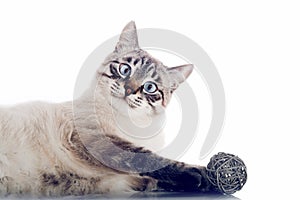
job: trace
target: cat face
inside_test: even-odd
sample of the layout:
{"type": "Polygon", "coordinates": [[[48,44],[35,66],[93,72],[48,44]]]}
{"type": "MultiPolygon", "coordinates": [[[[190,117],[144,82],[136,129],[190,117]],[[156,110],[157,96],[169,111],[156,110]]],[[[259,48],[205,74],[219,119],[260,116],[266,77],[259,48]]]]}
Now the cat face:
{"type": "Polygon", "coordinates": [[[124,29],[120,37],[120,39],[113,53],[107,57],[101,68],[98,72],[98,79],[104,88],[108,90],[107,100],[121,113],[126,113],[130,109],[143,114],[154,115],[163,111],[169,103],[173,91],[192,73],[193,65],[186,65],[170,68],[164,66],[161,62],[154,58],[145,51],[139,48],[136,29],[134,22],[130,22],[124,29]]]}

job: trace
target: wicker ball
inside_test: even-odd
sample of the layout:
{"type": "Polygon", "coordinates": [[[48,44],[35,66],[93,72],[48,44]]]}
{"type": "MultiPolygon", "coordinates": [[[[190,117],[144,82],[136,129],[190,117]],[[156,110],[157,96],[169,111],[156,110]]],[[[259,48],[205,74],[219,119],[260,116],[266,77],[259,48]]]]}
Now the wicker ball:
{"type": "Polygon", "coordinates": [[[242,189],[242,188],[246,182],[247,178],[247,174],[246,167],[243,161],[238,157],[234,155],[221,152],[211,158],[210,161],[207,166],[207,173],[208,179],[218,192],[224,193],[227,194],[232,194],[242,189]]]}

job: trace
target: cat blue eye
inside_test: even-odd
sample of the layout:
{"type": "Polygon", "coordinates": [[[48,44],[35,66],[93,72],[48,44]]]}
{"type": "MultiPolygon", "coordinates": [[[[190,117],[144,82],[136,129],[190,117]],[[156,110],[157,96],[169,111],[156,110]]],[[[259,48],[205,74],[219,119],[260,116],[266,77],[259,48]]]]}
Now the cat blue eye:
{"type": "Polygon", "coordinates": [[[147,93],[155,93],[158,89],[156,84],[150,81],[148,82],[146,82],[143,87],[143,90],[147,93]]]}
{"type": "Polygon", "coordinates": [[[126,77],[130,75],[131,73],[131,67],[129,65],[125,64],[120,64],[119,69],[119,71],[121,75],[126,77]]]}

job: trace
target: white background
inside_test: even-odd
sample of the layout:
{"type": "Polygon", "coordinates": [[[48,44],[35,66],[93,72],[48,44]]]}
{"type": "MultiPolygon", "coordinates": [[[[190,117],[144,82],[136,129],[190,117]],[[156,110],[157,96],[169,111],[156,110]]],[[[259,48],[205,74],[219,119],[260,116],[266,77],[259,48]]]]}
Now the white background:
{"type": "MultiPolygon", "coordinates": [[[[85,59],[99,44],[118,33],[128,21],[135,20],[139,28],[162,28],[177,31],[189,37],[204,48],[216,65],[224,84],[227,102],[226,109],[226,120],[223,130],[222,137],[213,152],[223,151],[237,154],[247,163],[249,179],[244,189],[234,195],[242,199],[251,199],[296,198],[299,182],[299,146],[300,122],[300,58],[300,7],[296,1],[230,1],[156,1],[73,1],[0,1],[0,104],[11,104],[38,99],[55,102],[71,100],[75,81],[81,66],[85,59]]],[[[184,158],[182,160],[196,164],[200,146],[191,149],[190,155],[194,155],[195,160],[184,158]]],[[[205,164],[207,160],[199,162],[205,164]]]]}

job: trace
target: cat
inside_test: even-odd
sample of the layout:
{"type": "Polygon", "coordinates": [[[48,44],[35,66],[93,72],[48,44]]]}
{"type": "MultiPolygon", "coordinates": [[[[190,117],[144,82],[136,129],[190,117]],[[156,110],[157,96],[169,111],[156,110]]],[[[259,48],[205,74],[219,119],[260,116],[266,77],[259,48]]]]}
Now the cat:
{"type": "Polygon", "coordinates": [[[207,177],[205,167],[191,165],[161,157],[154,152],[159,148],[154,145],[155,141],[162,141],[158,127],[161,125],[165,109],[169,103],[173,92],[186,80],[193,70],[193,65],[189,64],[176,67],[168,68],[144,50],[139,47],[136,27],[134,22],[130,22],[125,27],[114,50],[104,61],[97,71],[89,89],[79,98],[69,102],[55,104],[42,102],[35,102],[23,104],[7,108],[0,108],[0,195],[6,195],[54,196],[100,194],[104,195],[117,194],[131,194],[142,191],[182,191],[205,192],[210,191],[212,187],[207,177]],[[143,137],[148,131],[153,131],[158,133],[145,142],[133,136],[143,137]],[[149,124],[155,124],[148,130],[149,124]],[[131,128],[134,133],[130,135],[131,128]]]}

